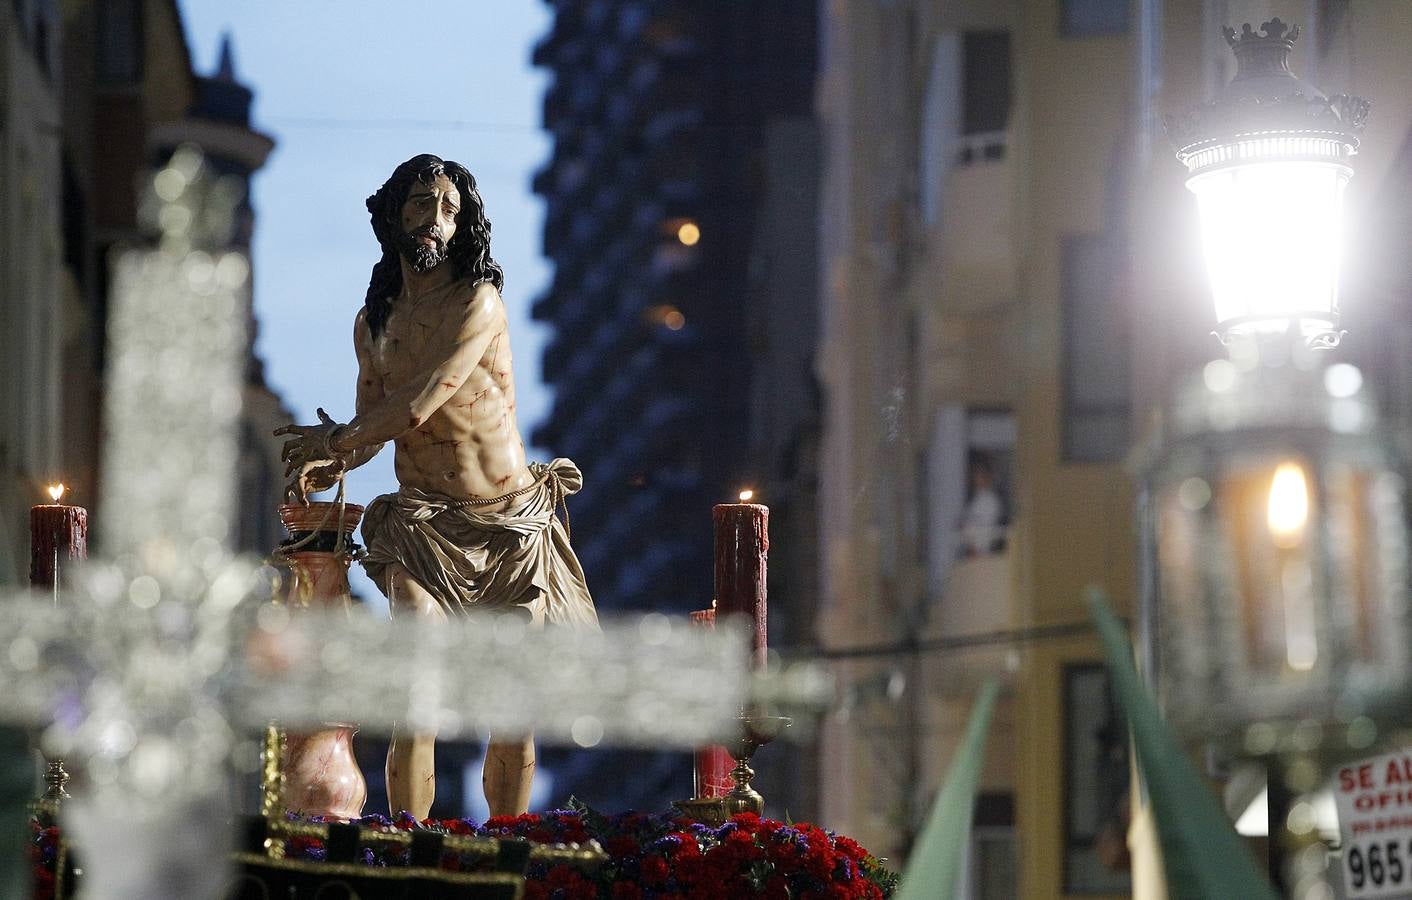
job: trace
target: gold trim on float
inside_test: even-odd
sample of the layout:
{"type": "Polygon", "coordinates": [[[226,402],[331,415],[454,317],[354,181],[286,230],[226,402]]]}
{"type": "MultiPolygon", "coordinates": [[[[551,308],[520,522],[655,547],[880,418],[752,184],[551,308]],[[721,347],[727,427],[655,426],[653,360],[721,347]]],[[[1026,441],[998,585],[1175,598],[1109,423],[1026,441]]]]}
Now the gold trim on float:
{"type": "Polygon", "coordinates": [[[438,883],[462,885],[513,886],[515,900],[521,900],[524,891],[525,877],[516,874],[499,872],[481,873],[452,872],[430,867],[383,867],[369,866],[358,863],[334,863],[271,858],[259,853],[239,852],[230,856],[237,863],[299,873],[393,880],[427,879],[438,883]]]}
{"type": "MultiPolygon", "coordinates": [[[[592,864],[606,862],[609,856],[595,839],[583,844],[547,844],[530,841],[529,860],[538,862],[572,864],[592,864]]],[[[498,837],[465,835],[423,829],[441,836],[443,851],[493,856],[499,853],[502,839],[498,837]]],[[[329,823],[268,821],[268,838],[277,844],[292,838],[310,838],[327,841],[329,833],[329,823]]],[[[414,831],[385,830],[360,826],[360,843],[375,844],[387,844],[410,847],[414,831]]]]}

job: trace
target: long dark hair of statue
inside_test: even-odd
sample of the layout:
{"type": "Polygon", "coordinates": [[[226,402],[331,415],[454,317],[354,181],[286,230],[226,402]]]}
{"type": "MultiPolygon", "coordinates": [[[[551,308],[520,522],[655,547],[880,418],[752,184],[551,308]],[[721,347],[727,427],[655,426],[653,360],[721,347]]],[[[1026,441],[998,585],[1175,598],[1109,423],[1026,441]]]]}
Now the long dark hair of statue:
{"type": "Polygon", "coordinates": [[[401,233],[401,211],[414,181],[430,184],[439,175],[444,175],[455,185],[461,196],[461,209],[457,216],[455,233],[446,248],[447,258],[444,263],[453,266],[454,278],[471,282],[489,281],[499,290],[503,290],[504,278],[502,270],[490,255],[491,226],[473,176],[463,165],[424,153],[399,165],[384,185],[366,201],[374,233],[382,249],[382,257],[373,267],[365,301],[366,321],[375,339],[385,328],[393,300],[402,290],[402,276],[397,239],[401,233]]]}

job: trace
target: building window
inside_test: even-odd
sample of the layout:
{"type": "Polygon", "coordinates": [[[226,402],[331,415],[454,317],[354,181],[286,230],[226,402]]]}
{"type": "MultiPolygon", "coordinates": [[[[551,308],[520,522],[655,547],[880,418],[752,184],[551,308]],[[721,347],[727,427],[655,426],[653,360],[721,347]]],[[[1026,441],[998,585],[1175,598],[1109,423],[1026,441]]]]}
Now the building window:
{"type": "Polygon", "coordinates": [[[966,560],[999,555],[1007,551],[1010,526],[1014,516],[1014,455],[1017,433],[1016,417],[1009,409],[975,408],[947,405],[937,410],[925,459],[924,522],[919,558],[925,561],[930,596],[941,597],[953,566],[966,560]]]}
{"type": "Polygon", "coordinates": [[[1121,255],[1109,238],[1099,235],[1072,235],[1062,238],[1061,281],[1061,302],[1063,353],[1062,459],[1070,463],[1111,463],[1121,460],[1129,447],[1130,394],[1130,363],[1126,321],[1117,299],[1115,262],[1121,255]]]}
{"type": "Polygon", "coordinates": [[[1121,35],[1127,33],[1131,0],[1061,0],[1061,34],[1066,37],[1083,37],[1121,35]]]}
{"type": "Polygon", "coordinates": [[[1012,411],[999,409],[972,409],[967,411],[967,429],[965,501],[960,520],[959,558],[974,558],[1000,554],[1006,550],[1013,509],[1012,477],[1014,448],[1016,441],[1016,423],[1012,411]]]}
{"type": "Polygon", "coordinates": [[[1064,751],[1064,890],[1066,894],[1124,894],[1130,891],[1129,861],[1126,850],[1126,811],[1129,799],[1128,733],[1126,723],[1115,705],[1106,668],[1098,664],[1082,663],[1063,667],[1064,751]]]}
{"type": "Polygon", "coordinates": [[[103,84],[132,84],[141,78],[142,23],[139,0],[108,0],[98,5],[97,42],[97,78],[103,84]]]}
{"type": "Polygon", "coordinates": [[[1010,792],[982,792],[976,800],[967,865],[963,875],[964,883],[957,895],[975,900],[1008,900],[1018,896],[1018,849],[1014,823],[1014,797],[1010,792]]]}
{"type": "Polygon", "coordinates": [[[1010,108],[1011,86],[1010,33],[1005,30],[968,31],[963,35],[962,52],[963,95],[962,100],[962,134],[973,135],[1004,131],[1007,127],[1010,108]]]}

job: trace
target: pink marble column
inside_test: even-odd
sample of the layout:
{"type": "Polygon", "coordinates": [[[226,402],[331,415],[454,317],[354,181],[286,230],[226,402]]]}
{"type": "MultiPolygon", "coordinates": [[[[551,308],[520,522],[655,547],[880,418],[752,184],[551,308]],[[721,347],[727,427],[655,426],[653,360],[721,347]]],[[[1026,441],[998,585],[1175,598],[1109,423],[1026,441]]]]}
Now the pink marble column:
{"type": "MultiPolygon", "coordinates": [[[[287,733],[282,764],[284,780],[282,800],[286,809],[303,815],[351,819],[361,815],[367,792],[366,783],[354,757],[352,741],[356,726],[330,722],[330,728],[310,733],[287,733]]],[[[307,506],[291,503],[280,507],[280,516],[294,544],[313,534],[307,544],[280,552],[291,575],[285,601],[291,608],[326,607],[348,608],[352,601],[347,575],[352,556],[334,549],[340,530],[348,542],[361,517],[364,507],[347,503],[340,523],[337,503],[311,502],[307,506]]]]}

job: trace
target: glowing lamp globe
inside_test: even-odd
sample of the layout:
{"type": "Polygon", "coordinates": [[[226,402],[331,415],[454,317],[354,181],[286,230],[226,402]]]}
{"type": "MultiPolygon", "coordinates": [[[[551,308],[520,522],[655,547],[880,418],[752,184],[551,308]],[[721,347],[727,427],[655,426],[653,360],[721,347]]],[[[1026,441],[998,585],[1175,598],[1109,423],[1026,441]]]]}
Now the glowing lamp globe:
{"type": "Polygon", "coordinates": [[[1204,253],[1210,274],[1218,335],[1226,345],[1241,337],[1291,334],[1313,347],[1333,347],[1340,341],[1338,296],[1344,189],[1353,172],[1350,166],[1370,104],[1365,99],[1343,95],[1330,98],[1289,71],[1288,58],[1299,32],[1276,18],[1262,24],[1258,35],[1247,23],[1239,34],[1228,27],[1224,34],[1238,61],[1235,77],[1219,97],[1167,126],[1189,175],[1187,185],[1197,198],[1204,253]]]}
{"type": "Polygon", "coordinates": [[[1405,722],[1412,658],[1412,604],[1408,583],[1403,466],[1355,367],[1343,363],[1315,369],[1261,366],[1245,369],[1219,359],[1186,385],[1159,425],[1140,462],[1153,563],[1149,585],[1158,636],[1158,681],[1169,721],[1189,739],[1223,745],[1239,756],[1258,756],[1294,750],[1328,756],[1365,751],[1393,721],[1405,722]]]}

